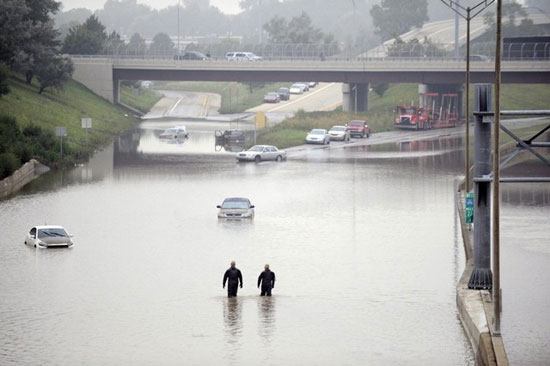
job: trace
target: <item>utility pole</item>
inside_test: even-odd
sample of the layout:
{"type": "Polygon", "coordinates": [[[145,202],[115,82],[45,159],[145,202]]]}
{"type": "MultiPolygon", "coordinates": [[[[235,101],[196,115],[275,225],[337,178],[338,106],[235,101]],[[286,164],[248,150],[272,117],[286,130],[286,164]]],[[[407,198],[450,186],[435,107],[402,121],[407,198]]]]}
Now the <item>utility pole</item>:
{"type": "Polygon", "coordinates": [[[500,152],[499,148],[500,118],[500,97],[501,75],[501,55],[502,51],[501,47],[502,35],[502,0],[497,0],[496,40],[495,65],[495,113],[493,131],[493,195],[492,200],[493,218],[492,222],[493,232],[493,274],[494,272],[492,293],[493,297],[495,319],[494,330],[494,336],[500,336],[500,311],[501,307],[500,280],[500,152]]]}
{"type": "MultiPolygon", "coordinates": [[[[466,120],[465,143],[465,192],[469,192],[469,188],[470,174],[469,175],[470,159],[469,149],[470,143],[469,135],[470,115],[470,104],[469,100],[470,94],[470,21],[492,4],[496,0],[484,0],[472,7],[464,7],[460,5],[459,1],[447,0],[441,0],[443,3],[454,11],[456,15],[465,19],[467,23],[466,59],[466,120]]],[[[458,38],[455,34],[455,43],[458,38]]]]}
{"type": "Polygon", "coordinates": [[[179,59],[180,51],[180,4],[181,0],[178,0],[177,9],[177,51],[178,57],[179,59]]]}
{"type": "MultiPolygon", "coordinates": [[[[454,54],[455,60],[459,61],[459,19],[460,21],[459,15],[456,11],[455,14],[455,35],[454,54]]],[[[458,7],[460,4],[460,0],[456,0],[458,7]]]]}

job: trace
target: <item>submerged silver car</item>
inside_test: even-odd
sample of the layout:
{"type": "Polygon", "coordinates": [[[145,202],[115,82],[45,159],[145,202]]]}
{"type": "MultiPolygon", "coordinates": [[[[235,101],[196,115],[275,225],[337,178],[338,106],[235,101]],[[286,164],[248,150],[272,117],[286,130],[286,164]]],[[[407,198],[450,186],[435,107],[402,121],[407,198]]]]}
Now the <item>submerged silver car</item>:
{"type": "Polygon", "coordinates": [[[274,160],[279,162],[287,159],[286,151],[277,149],[277,147],[269,145],[255,145],[246,151],[238,153],[236,157],[238,161],[254,161],[257,163],[261,161],[268,160],[274,160]]]}
{"type": "Polygon", "coordinates": [[[32,246],[36,248],[69,248],[73,247],[72,235],[68,234],[64,227],[48,225],[46,226],[38,226],[32,227],[25,237],[24,244],[32,246]]]}
{"type": "Polygon", "coordinates": [[[223,201],[222,205],[218,205],[217,208],[219,209],[218,216],[219,219],[254,219],[254,207],[248,198],[234,197],[232,198],[227,198],[223,201]]]}

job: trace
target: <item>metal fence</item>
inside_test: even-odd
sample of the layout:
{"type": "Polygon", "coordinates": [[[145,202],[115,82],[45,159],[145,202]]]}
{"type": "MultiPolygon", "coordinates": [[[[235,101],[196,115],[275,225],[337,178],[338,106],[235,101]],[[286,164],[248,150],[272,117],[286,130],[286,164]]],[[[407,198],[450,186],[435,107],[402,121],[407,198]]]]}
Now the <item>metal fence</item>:
{"type": "MultiPolygon", "coordinates": [[[[384,60],[419,60],[463,61],[466,57],[462,54],[457,60],[454,55],[454,44],[432,43],[398,44],[384,44],[373,49],[365,50],[354,48],[347,48],[337,44],[320,45],[314,44],[260,44],[240,45],[220,43],[222,44],[190,44],[180,51],[173,48],[158,49],[153,52],[146,50],[135,51],[123,44],[105,55],[93,55],[114,58],[155,59],[178,59],[178,54],[183,54],[188,51],[199,51],[214,60],[225,60],[227,52],[251,52],[265,60],[281,60],[310,61],[314,60],[323,61],[361,61],[373,59],[384,60]]],[[[502,60],[529,60],[550,61],[550,43],[506,43],[503,48],[502,60]]],[[[471,52],[473,61],[488,61],[494,59],[494,42],[472,43],[471,52]]]]}

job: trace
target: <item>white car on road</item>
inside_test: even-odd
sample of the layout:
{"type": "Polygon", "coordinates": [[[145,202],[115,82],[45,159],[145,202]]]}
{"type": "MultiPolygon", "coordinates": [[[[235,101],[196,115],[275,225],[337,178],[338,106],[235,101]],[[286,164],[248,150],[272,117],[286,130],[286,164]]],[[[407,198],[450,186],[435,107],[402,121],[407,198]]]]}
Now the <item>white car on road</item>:
{"type": "Polygon", "coordinates": [[[257,163],[261,161],[268,160],[274,160],[279,162],[286,159],[286,152],[283,150],[279,150],[277,147],[269,145],[255,145],[246,151],[238,153],[236,157],[238,161],[254,161],[257,163]]]}
{"type": "Polygon", "coordinates": [[[350,141],[350,132],[351,131],[347,130],[346,126],[333,126],[329,131],[330,138],[331,140],[346,141],[350,141]]]}
{"type": "Polygon", "coordinates": [[[73,247],[72,235],[68,234],[66,230],[60,226],[47,225],[43,226],[38,226],[32,227],[30,231],[27,234],[24,241],[25,244],[37,248],[69,248],[73,247]]]}
{"type": "Polygon", "coordinates": [[[325,129],[313,129],[308,133],[306,137],[305,142],[309,144],[330,144],[330,136],[327,130],[325,129]]]}
{"type": "Polygon", "coordinates": [[[295,83],[297,84],[294,84],[290,87],[289,92],[291,94],[302,94],[305,92],[306,86],[303,84],[295,83]]]}

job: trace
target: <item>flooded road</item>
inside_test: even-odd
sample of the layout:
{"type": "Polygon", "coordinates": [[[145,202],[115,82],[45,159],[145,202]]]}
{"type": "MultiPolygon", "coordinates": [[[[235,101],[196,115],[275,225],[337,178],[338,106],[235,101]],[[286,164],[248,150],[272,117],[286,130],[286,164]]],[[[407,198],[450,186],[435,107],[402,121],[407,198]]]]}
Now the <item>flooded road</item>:
{"type": "Polygon", "coordinates": [[[46,174],[12,199],[0,202],[0,259],[0,364],[239,364],[296,365],[300,364],[401,365],[474,365],[473,355],[457,315],[454,289],[465,265],[455,205],[456,176],[463,167],[460,138],[332,150],[318,149],[299,154],[282,163],[236,164],[231,153],[214,149],[214,127],[186,123],[191,136],[181,144],[166,144],[157,139],[163,127],[149,122],[133,133],[118,139],[113,147],[97,154],[91,163],[70,172],[46,174]],[[32,224],[62,224],[74,235],[75,247],[70,250],[36,250],[23,245],[24,236],[32,224]],[[228,196],[245,196],[257,207],[254,221],[218,221],[216,206],[228,196]],[[245,280],[236,300],[228,300],[221,285],[223,273],[234,259],[245,280]],[[255,281],[267,262],[278,278],[271,298],[260,298],[255,281]]]}

